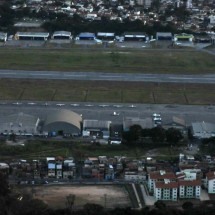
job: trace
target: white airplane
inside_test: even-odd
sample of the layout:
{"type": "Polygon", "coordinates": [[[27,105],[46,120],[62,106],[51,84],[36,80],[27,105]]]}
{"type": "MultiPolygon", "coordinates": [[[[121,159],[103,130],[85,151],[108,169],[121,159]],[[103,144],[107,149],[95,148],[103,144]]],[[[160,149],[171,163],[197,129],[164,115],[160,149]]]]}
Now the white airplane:
{"type": "Polygon", "coordinates": [[[56,106],[64,106],[66,104],[56,104],[56,106]]]}
{"type": "Polygon", "coordinates": [[[35,105],[37,103],[31,102],[29,102],[28,105],[35,105]]]}
{"type": "Polygon", "coordinates": [[[153,39],[149,40],[149,42],[157,41],[155,40],[157,39],[153,39]]]}
{"type": "Polygon", "coordinates": [[[160,117],[162,115],[155,113],[153,113],[152,116],[155,117],[160,117]]]}
{"type": "Polygon", "coordinates": [[[102,40],[96,39],[95,37],[94,41],[98,44],[102,44],[102,40]]]}
{"type": "Polygon", "coordinates": [[[86,107],[91,107],[95,105],[92,104],[85,104],[86,107]]]}
{"type": "Polygon", "coordinates": [[[124,107],[122,105],[114,105],[112,106],[117,108],[124,107]]]}
{"type": "Polygon", "coordinates": [[[147,46],[142,46],[144,48],[147,46]]]}
{"type": "Polygon", "coordinates": [[[132,105],[129,106],[129,108],[136,108],[136,106],[132,104],[132,105]]]}
{"type": "Polygon", "coordinates": [[[108,107],[110,105],[101,104],[103,105],[98,105],[101,107],[108,107]]]}
{"type": "Polygon", "coordinates": [[[21,105],[23,103],[17,102],[12,104],[16,105],[21,105]]]}
{"type": "Polygon", "coordinates": [[[176,42],[175,44],[177,45],[181,45],[183,43],[176,42]]]}
{"type": "Polygon", "coordinates": [[[121,114],[117,112],[113,112],[113,114],[111,115],[115,116],[119,116],[121,114]]]}
{"type": "Polygon", "coordinates": [[[50,104],[46,102],[47,103],[42,104],[45,106],[48,106],[50,104]]]}
{"type": "Polygon", "coordinates": [[[70,105],[75,107],[80,106],[79,104],[70,104],[70,105]]]}

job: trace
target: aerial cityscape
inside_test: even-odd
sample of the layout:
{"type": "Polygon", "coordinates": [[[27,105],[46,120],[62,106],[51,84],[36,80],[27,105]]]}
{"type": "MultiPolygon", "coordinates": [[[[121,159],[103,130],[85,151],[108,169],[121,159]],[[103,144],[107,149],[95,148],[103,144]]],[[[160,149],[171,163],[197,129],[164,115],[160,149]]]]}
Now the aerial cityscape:
{"type": "Polygon", "coordinates": [[[209,0],[25,0],[0,0],[0,184],[0,215],[161,215],[215,215],[215,0],[209,0]]]}

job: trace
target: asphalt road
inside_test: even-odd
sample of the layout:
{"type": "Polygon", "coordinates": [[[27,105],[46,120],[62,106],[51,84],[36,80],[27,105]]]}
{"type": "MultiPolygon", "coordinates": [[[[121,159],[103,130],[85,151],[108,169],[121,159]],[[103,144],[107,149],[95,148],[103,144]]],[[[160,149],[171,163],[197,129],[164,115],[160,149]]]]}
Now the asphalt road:
{"type": "Polygon", "coordinates": [[[107,103],[103,104],[99,103],[81,103],[73,104],[75,103],[45,102],[32,102],[28,101],[22,102],[10,101],[0,102],[0,119],[8,115],[17,113],[21,112],[39,117],[41,119],[45,119],[47,114],[53,110],[64,109],[68,109],[73,111],[83,116],[83,119],[88,119],[109,120],[116,123],[122,123],[124,117],[137,117],[144,118],[151,117],[153,113],[160,113],[164,124],[169,123],[173,116],[181,117],[186,120],[187,125],[189,125],[193,122],[201,121],[210,122],[214,123],[215,115],[215,106],[205,106],[177,105],[165,105],[143,104],[119,104],[107,103]],[[119,115],[112,115],[114,111],[119,115]]]}
{"type": "Polygon", "coordinates": [[[49,71],[34,71],[14,70],[0,70],[0,78],[4,78],[27,79],[54,79],[61,80],[92,80],[115,81],[128,81],[139,82],[137,81],[144,82],[159,82],[182,83],[198,83],[215,84],[215,74],[197,75],[185,75],[163,74],[144,74],[138,73],[134,74],[126,73],[122,73],[88,72],[71,72],[49,71]]]}

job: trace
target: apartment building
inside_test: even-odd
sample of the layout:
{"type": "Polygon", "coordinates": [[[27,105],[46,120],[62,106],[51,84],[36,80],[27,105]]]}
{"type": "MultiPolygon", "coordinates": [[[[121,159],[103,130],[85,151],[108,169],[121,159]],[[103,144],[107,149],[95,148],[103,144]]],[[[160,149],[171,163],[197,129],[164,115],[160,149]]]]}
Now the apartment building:
{"type": "Polygon", "coordinates": [[[154,195],[157,201],[158,200],[166,200],[177,201],[178,186],[178,182],[171,181],[168,179],[164,179],[164,181],[156,181],[155,184],[155,191],[154,195]]]}
{"type": "Polygon", "coordinates": [[[200,198],[201,190],[201,180],[183,180],[178,182],[179,192],[179,198],[194,198],[198,199],[200,198]]]}
{"type": "Polygon", "coordinates": [[[155,191],[155,182],[164,182],[165,180],[169,180],[171,182],[176,182],[176,177],[174,173],[172,172],[168,172],[168,173],[164,171],[160,170],[162,171],[158,171],[149,173],[148,180],[148,184],[149,192],[150,192],[154,193],[155,191]]]}
{"type": "Polygon", "coordinates": [[[206,175],[205,183],[205,187],[208,189],[208,193],[210,194],[214,194],[215,192],[215,173],[213,170],[212,172],[208,172],[206,175]]]}

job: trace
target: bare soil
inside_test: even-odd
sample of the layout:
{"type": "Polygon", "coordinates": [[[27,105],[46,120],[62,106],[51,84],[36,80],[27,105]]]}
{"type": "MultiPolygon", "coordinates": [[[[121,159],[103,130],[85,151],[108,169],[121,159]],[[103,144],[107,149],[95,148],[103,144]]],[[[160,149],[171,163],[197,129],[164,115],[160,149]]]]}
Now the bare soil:
{"type": "Polygon", "coordinates": [[[22,192],[32,193],[33,198],[42,200],[52,208],[56,209],[59,208],[65,208],[67,204],[66,198],[70,195],[75,195],[74,208],[79,208],[83,207],[86,203],[92,203],[99,204],[107,208],[123,207],[132,206],[127,192],[123,187],[119,186],[107,185],[87,186],[89,185],[83,186],[73,186],[45,185],[43,186],[36,186],[32,188],[24,188],[22,192]]]}

